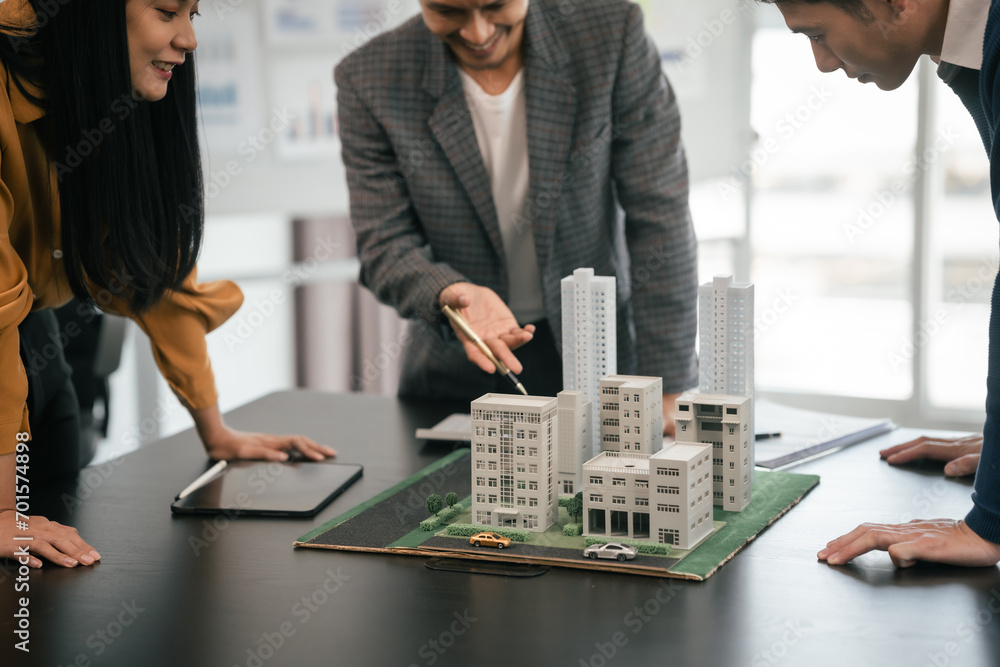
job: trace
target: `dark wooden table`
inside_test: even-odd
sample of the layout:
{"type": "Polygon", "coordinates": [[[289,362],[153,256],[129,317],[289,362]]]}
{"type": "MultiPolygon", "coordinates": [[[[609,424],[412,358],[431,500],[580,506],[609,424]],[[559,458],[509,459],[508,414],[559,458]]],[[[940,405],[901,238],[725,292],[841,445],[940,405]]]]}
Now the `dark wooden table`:
{"type": "Polygon", "coordinates": [[[168,509],[174,495],[206,467],[204,454],[192,431],[148,446],[103,469],[86,471],[74,486],[32,489],[33,510],[74,526],[104,555],[99,566],[69,570],[48,566],[30,575],[30,656],[14,650],[15,568],[0,566],[0,665],[244,666],[299,665],[415,666],[446,665],[662,665],[763,666],[782,665],[932,666],[1000,664],[1000,570],[921,565],[907,570],[895,570],[885,553],[868,554],[849,566],[831,567],[816,561],[815,553],[828,540],[866,520],[899,522],[916,517],[962,517],[970,504],[970,484],[942,478],[939,465],[897,470],[878,460],[877,450],[915,435],[904,429],[793,469],[823,476],[819,487],[703,584],[555,568],[540,577],[523,579],[431,571],[421,558],[292,549],[291,542],[311,529],[380,492],[451,450],[450,445],[427,445],[413,439],[414,428],[431,426],[457,406],[402,404],[393,399],[283,391],[228,414],[227,421],[238,428],[303,433],[338,448],[341,460],[363,463],[365,477],[313,520],[175,518],[168,509]]]}

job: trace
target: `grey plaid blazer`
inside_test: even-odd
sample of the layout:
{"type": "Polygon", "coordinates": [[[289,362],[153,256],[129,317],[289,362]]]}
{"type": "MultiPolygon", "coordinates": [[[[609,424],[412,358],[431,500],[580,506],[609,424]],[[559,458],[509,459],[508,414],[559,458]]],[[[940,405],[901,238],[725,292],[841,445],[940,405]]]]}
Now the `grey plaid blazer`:
{"type": "MultiPolygon", "coordinates": [[[[696,242],[688,207],[688,179],[676,99],[663,73],[658,52],[645,33],[640,8],[623,0],[531,0],[525,26],[525,78],[527,105],[530,189],[521,220],[533,227],[547,317],[560,343],[560,280],[580,267],[593,267],[597,275],[617,276],[618,372],[662,377],[664,393],[678,392],[697,385],[696,332],[697,287],[696,242]]],[[[448,285],[461,280],[489,287],[506,300],[506,262],[490,186],[457,69],[444,42],[428,31],[419,15],[395,30],[377,37],[345,58],[336,68],[340,129],[363,284],[414,324],[404,355],[400,394],[471,399],[489,389],[489,377],[468,361],[459,343],[446,335],[436,296],[448,285]]]]}

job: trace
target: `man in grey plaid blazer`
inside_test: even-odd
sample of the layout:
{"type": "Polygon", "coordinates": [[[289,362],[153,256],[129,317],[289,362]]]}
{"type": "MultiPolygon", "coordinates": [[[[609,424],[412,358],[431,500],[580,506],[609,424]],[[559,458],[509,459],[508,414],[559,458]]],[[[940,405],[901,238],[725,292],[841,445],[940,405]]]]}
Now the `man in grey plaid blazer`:
{"type": "Polygon", "coordinates": [[[556,349],[560,349],[560,280],[581,266],[617,278],[618,372],[663,377],[665,416],[672,417],[673,396],[697,384],[695,345],[697,296],[696,243],[688,207],[688,180],[675,96],[661,70],[659,53],[645,34],[640,8],[623,0],[422,0],[422,14],[355,51],[336,67],[341,136],[361,265],[361,282],[413,324],[403,364],[400,395],[470,400],[498,387],[483,357],[467,350],[446,325],[440,304],[466,307],[466,317],[516,373],[521,368],[509,350],[530,340],[535,327],[517,322],[507,308],[511,259],[505,256],[501,225],[458,68],[503,87],[516,70],[522,72],[527,111],[527,146],[530,180],[524,206],[515,221],[532,229],[543,307],[556,349]]]}

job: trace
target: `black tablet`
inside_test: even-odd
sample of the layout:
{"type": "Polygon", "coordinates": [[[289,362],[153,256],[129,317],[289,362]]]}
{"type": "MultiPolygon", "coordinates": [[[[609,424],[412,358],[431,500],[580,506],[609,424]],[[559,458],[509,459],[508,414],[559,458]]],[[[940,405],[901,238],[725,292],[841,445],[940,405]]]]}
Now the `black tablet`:
{"type": "Polygon", "coordinates": [[[179,514],[223,514],[235,516],[311,517],[320,511],[362,475],[362,466],[357,464],[337,463],[331,461],[282,463],[259,461],[237,461],[229,463],[222,473],[185,497],[176,499],[171,505],[172,512],[179,514]]]}

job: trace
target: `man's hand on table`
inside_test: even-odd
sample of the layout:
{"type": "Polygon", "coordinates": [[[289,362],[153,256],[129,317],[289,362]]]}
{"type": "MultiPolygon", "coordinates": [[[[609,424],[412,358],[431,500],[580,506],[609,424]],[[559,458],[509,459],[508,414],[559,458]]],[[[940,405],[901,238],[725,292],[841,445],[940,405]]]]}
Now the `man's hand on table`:
{"type": "Polygon", "coordinates": [[[961,520],[936,519],[932,520],[916,520],[903,524],[862,524],[849,533],[830,542],[816,556],[831,565],[844,564],[861,555],[873,550],[887,551],[893,563],[898,567],[911,567],[917,560],[972,567],[992,566],[1000,562],[1000,545],[983,540],[961,520]]]}
{"type": "Polygon", "coordinates": [[[922,459],[945,461],[944,472],[947,476],[958,477],[972,475],[977,471],[983,439],[981,433],[957,438],[934,438],[923,436],[917,439],[880,451],[881,458],[894,465],[902,464],[922,459]]]}
{"type": "MultiPolygon", "coordinates": [[[[472,329],[499,359],[515,374],[521,373],[524,369],[512,351],[532,340],[535,329],[534,325],[528,325],[522,328],[508,307],[492,289],[467,283],[452,283],[439,294],[439,304],[448,306],[460,312],[472,329]]],[[[494,373],[496,368],[471,340],[451,325],[463,346],[469,360],[487,373],[494,373]]]]}

